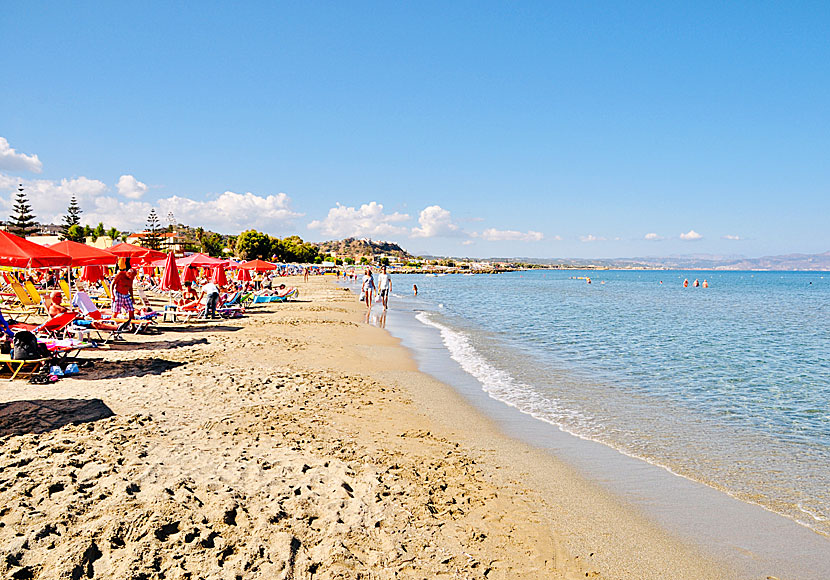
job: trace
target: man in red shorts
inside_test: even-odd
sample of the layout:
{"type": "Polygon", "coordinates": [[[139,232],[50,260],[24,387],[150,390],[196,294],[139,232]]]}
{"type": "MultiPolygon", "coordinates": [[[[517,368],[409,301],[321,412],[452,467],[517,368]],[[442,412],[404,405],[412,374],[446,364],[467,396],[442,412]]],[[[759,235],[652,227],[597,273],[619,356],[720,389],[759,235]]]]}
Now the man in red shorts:
{"type": "Polygon", "coordinates": [[[113,317],[120,312],[127,312],[128,316],[128,322],[131,323],[134,317],[133,281],[137,273],[130,268],[129,259],[126,259],[123,265],[119,262],[119,271],[115,276],[111,284],[111,292],[113,297],[112,304],[113,317]]]}

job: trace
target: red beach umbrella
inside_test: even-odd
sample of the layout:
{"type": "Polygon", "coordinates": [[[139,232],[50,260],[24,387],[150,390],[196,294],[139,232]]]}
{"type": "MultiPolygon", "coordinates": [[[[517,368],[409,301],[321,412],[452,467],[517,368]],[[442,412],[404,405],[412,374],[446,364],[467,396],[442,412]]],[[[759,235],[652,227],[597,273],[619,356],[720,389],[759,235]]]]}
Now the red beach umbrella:
{"type": "Polygon", "coordinates": [[[130,258],[132,262],[141,263],[147,263],[166,258],[166,253],[126,243],[122,243],[109,248],[107,251],[119,258],[130,258]]]}
{"type": "Polygon", "coordinates": [[[277,266],[269,262],[264,261],[259,259],[255,259],[241,264],[239,266],[240,269],[245,269],[252,270],[258,272],[262,272],[277,269],[277,266]]]}
{"type": "Polygon", "coordinates": [[[71,266],[76,267],[95,265],[106,265],[116,263],[117,258],[109,252],[84,244],[68,240],[60,242],[47,247],[51,249],[67,255],[71,257],[71,266]]]}
{"type": "Polygon", "coordinates": [[[182,284],[179,275],[174,255],[171,251],[167,257],[163,272],[160,286],[162,290],[179,291],[182,289],[182,284]]]}
{"type": "Polygon", "coordinates": [[[184,269],[183,276],[181,280],[182,283],[189,282],[195,282],[197,279],[197,269],[192,266],[185,266],[184,269]]]}
{"type": "Polygon", "coordinates": [[[93,284],[104,278],[104,274],[103,269],[100,265],[88,265],[83,267],[81,275],[80,280],[93,284]]]}
{"type": "Polygon", "coordinates": [[[0,266],[5,266],[21,268],[39,268],[63,266],[70,266],[71,258],[66,254],[26,240],[20,237],[5,231],[0,231],[0,266]]]}
{"type": "Polygon", "coordinates": [[[252,280],[251,273],[250,275],[250,270],[242,268],[238,268],[237,276],[236,277],[237,281],[248,282],[252,280]]]}
{"type": "Polygon", "coordinates": [[[220,287],[226,286],[228,283],[224,266],[220,265],[213,268],[212,282],[220,287]]]}

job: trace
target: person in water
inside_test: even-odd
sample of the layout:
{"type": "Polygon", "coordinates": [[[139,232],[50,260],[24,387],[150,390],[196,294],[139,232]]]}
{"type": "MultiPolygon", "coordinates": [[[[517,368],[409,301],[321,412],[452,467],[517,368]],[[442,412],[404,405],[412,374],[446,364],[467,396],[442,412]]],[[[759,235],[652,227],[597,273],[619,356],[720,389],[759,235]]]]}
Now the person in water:
{"type": "Polygon", "coordinates": [[[694,287],[699,287],[700,285],[700,283],[698,279],[695,279],[694,283],[693,284],[694,287]]]}
{"type": "Polygon", "coordinates": [[[416,284],[413,284],[413,290],[414,296],[417,296],[418,294],[418,288],[416,284]]]}
{"type": "Polygon", "coordinates": [[[708,282],[705,278],[702,284],[703,289],[704,288],[708,288],[709,286],[708,282]]]}
{"type": "Polygon", "coordinates": [[[684,279],[683,286],[685,288],[687,288],[689,284],[689,283],[688,279],[684,279]]]}

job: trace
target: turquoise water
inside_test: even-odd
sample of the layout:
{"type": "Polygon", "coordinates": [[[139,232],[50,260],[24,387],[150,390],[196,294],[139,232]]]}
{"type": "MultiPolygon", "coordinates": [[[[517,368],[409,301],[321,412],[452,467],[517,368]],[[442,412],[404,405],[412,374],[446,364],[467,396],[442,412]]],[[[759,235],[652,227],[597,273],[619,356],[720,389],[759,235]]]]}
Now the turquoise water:
{"type": "Polygon", "coordinates": [[[439,329],[452,358],[493,397],[581,437],[595,440],[789,517],[826,535],[830,530],[830,274],[794,272],[534,271],[496,275],[435,277],[400,275],[394,277],[396,299],[420,311],[417,320],[439,329]],[[710,288],[682,288],[683,278],[708,280],[710,288]],[[414,283],[420,288],[418,299],[404,296],[414,283]],[[575,278],[588,275],[593,284],[575,278]]]}

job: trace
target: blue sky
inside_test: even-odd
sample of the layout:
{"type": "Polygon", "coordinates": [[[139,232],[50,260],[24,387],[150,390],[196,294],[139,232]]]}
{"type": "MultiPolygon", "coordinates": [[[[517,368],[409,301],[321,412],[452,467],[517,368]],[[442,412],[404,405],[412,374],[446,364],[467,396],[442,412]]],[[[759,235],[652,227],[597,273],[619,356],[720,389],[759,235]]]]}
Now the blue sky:
{"type": "Polygon", "coordinates": [[[489,3],[181,3],[84,3],[68,5],[5,2],[2,13],[4,81],[0,96],[0,209],[5,214],[16,182],[23,181],[41,218],[59,219],[74,192],[89,220],[128,229],[141,228],[151,207],[185,222],[231,233],[250,227],[317,240],[353,235],[397,241],[411,251],[473,256],[608,257],[702,253],[755,255],[829,250],[830,152],[830,4],[824,3],[489,3]]]}

